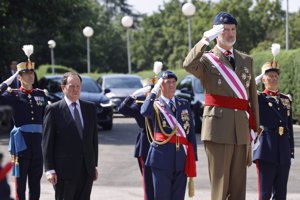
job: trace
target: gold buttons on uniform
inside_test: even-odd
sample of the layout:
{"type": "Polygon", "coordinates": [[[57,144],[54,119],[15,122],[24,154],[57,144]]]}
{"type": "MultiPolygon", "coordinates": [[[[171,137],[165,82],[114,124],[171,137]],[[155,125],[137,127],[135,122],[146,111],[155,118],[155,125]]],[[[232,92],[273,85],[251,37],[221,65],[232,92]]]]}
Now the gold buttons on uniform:
{"type": "Polygon", "coordinates": [[[34,117],[32,117],[31,119],[33,122],[34,118],[34,117]]]}

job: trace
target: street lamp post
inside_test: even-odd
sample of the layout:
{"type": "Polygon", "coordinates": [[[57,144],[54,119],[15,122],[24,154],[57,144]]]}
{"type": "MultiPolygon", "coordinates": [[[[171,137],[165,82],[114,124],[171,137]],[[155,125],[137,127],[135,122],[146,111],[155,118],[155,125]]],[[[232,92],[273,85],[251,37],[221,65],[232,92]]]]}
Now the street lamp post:
{"type": "Polygon", "coordinates": [[[128,73],[131,74],[131,61],[130,56],[131,58],[130,53],[130,40],[129,29],[133,24],[133,18],[129,16],[124,16],[121,21],[122,25],[126,28],[127,44],[127,48],[128,62],[128,73]]]}
{"type": "Polygon", "coordinates": [[[52,73],[53,74],[55,73],[55,69],[54,67],[55,63],[54,56],[54,49],[56,46],[56,42],[53,40],[49,40],[48,43],[49,49],[50,47],[51,59],[52,73]]]}
{"type": "Polygon", "coordinates": [[[91,69],[90,62],[90,37],[93,35],[94,31],[91,27],[87,26],[83,29],[83,34],[87,39],[87,73],[90,73],[91,69]]]}
{"type": "Polygon", "coordinates": [[[288,28],[289,28],[288,22],[289,8],[289,1],[287,0],[286,7],[286,50],[290,49],[289,48],[289,37],[288,30],[289,32],[288,28]]]}
{"type": "Polygon", "coordinates": [[[185,3],[182,7],[182,11],[185,16],[187,17],[188,27],[188,33],[189,45],[189,49],[193,48],[192,47],[192,41],[191,41],[192,39],[191,30],[190,17],[194,15],[195,11],[195,6],[191,3],[185,3]]]}

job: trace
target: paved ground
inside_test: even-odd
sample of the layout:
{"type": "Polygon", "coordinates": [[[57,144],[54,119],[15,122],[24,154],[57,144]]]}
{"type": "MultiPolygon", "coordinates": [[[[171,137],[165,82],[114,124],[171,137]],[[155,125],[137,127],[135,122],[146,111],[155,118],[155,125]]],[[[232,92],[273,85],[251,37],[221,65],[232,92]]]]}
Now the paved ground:
{"type": "MultiPolygon", "coordinates": [[[[114,118],[114,126],[112,131],[99,131],[99,148],[100,152],[99,157],[99,164],[100,178],[94,184],[91,200],[97,200],[101,199],[110,200],[143,200],[143,193],[141,183],[141,178],[137,163],[137,162],[133,157],[133,148],[137,131],[137,127],[133,119],[129,118],[114,118]]],[[[193,199],[197,199],[210,200],[210,189],[207,171],[207,162],[203,146],[198,135],[198,156],[199,160],[197,164],[197,170],[198,176],[195,180],[196,191],[196,195],[193,199]]],[[[300,160],[296,159],[294,164],[291,169],[288,190],[288,200],[300,200],[300,190],[298,189],[300,184],[300,160]]],[[[247,200],[257,200],[257,183],[256,170],[254,164],[248,169],[247,190],[247,200]]],[[[52,200],[54,196],[54,192],[50,184],[43,177],[42,182],[42,187],[41,200],[52,200]]],[[[296,126],[295,129],[295,134],[296,158],[300,149],[300,127],[296,126]]],[[[8,138],[2,135],[0,138],[0,151],[3,152],[7,152],[7,140],[8,138]]],[[[9,180],[13,191],[13,181],[10,176],[9,180]]],[[[6,160],[8,160],[8,154],[6,153],[6,160]]],[[[190,199],[186,197],[186,200],[190,199]]]]}

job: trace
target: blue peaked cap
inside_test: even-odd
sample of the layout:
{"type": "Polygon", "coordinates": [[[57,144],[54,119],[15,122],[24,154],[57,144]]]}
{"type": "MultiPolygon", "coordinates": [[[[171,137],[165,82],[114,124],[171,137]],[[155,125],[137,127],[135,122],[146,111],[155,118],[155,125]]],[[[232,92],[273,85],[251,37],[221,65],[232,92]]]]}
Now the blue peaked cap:
{"type": "Polygon", "coordinates": [[[217,14],[214,19],[213,24],[213,25],[226,24],[233,24],[237,25],[237,20],[231,15],[225,12],[221,12],[217,14]]]}
{"type": "Polygon", "coordinates": [[[177,80],[177,76],[175,75],[176,74],[171,71],[166,71],[162,72],[159,76],[159,78],[167,79],[171,78],[175,78],[176,82],[177,80]]]}

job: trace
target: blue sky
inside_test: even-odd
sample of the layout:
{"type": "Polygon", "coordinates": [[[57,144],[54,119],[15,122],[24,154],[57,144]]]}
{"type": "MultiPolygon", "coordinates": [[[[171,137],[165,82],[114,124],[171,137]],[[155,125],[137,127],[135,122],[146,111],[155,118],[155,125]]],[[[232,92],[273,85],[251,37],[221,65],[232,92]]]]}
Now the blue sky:
{"type": "MultiPolygon", "coordinates": [[[[164,1],[168,2],[170,0],[128,0],[128,4],[133,5],[134,9],[142,13],[145,13],[150,14],[158,10],[158,6],[163,4],[164,1]]],[[[300,6],[300,0],[289,0],[289,11],[291,12],[295,12],[299,10],[300,6]]],[[[282,3],[283,8],[285,11],[286,7],[286,1],[288,0],[283,0],[282,3]]],[[[218,0],[212,0],[215,1],[220,1],[218,0]]]]}

